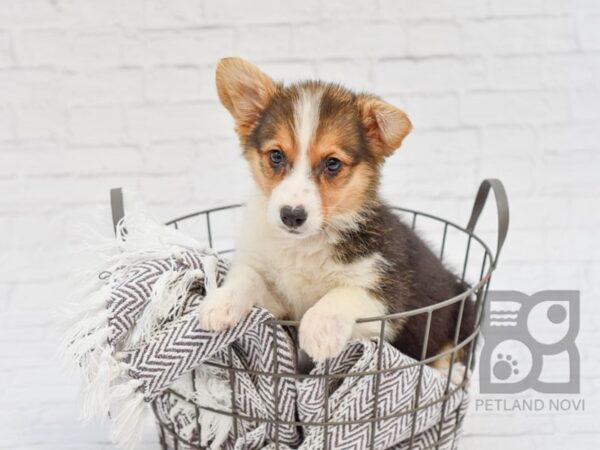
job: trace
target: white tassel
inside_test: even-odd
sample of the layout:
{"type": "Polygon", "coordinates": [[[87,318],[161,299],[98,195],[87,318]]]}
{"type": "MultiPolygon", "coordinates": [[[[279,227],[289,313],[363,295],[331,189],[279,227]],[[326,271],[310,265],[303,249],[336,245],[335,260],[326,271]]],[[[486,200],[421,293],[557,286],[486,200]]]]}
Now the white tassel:
{"type": "Polygon", "coordinates": [[[112,385],[111,387],[109,396],[111,405],[118,405],[121,403],[126,401],[134,395],[132,394],[136,394],[139,388],[143,386],[143,381],[135,379],[130,379],[126,381],[112,385]]]}
{"type": "Polygon", "coordinates": [[[149,256],[156,257],[158,252],[166,257],[172,254],[174,248],[181,249],[190,249],[197,250],[203,248],[196,240],[178,231],[172,227],[165,226],[144,214],[129,214],[118,224],[117,231],[117,235],[119,239],[119,246],[123,252],[131,258],[144,260],[149,256]]]}
{"type": "MultiPolygon", "coordinates": [[[[90,229],[85,230],[86,240],[95,244],[85,245],[83,240],[80,248],[90,254],[90,260],[94,262],[90,267],[73,276],[71,283],[74,287],[72,298],[62,310],[61,315],[67,328],[60,346],[59,354],[68,367],[78,367],[84,359],[84,353],[102,344],[99,333],[108,323],[107,303],[110,297],[110,289],[118,275],[121,267],[139,263],[148,259],[169,258],[181,252],[182,248],[198,250],[203,247],[195,240],[170,227],[165,226],[143,214],[138,213],[126,216],[117,226],[117,239],[104,237],[90,229]],[[107,279],[99,279],[100,273],[107,273],[107,279]]],[[[152,325],[142,328],[142,334],[148,335],[154,322],[151,310],[147,323],[152,325]]],[[[165,312],[155,315],[161,317],[165,317],[165,312]]]]}
{"type": "Polygon", "coordinates": [[[137,321],[129,339],[129,344],[135,346],[148,341],[160,320],[163,316],[164,311],[176,307],[172,304],[166,305],[168,296],[169,285],[176,282],[177,279],[181,274],[175,271],[170,271],[162,274],[156,281],[154,285],[148,302],[137,321]]]}
{"type": "Polygon", "coordinates": [[[116,387],[111,394],[111,416],[112,420],[111,435],[112,441],[120,447],[130,450],[133,450],[139,443],[141,439],[144,423],[145,414],[148,410],[147,406],[142,393],[137,391],[141,384],[140,380],[131,380],[127,383],[116,387]]]}
{"type": "Polygon", "coordinates": [[[78,370],[84,373],[94,372],[96,366],[99,361],[101,351],[107,343],[107,341],[110,331],[108,327],[103,328],[85,336],[74,339],[64,352],[67,354],[67,361],[74,370],[78,370]]]}
{"type": "MultiPolygon", "coordinates": [[[[198,381],[196,384],[196,391],[194,395],[195,402],[200,406],[204,406],[216,409],[231,411],[231,391],[228,383],[222,372],[218,369],[202,365],[196,371],[198,381]]],[[[210,450],[218,450],[227,439],[233,424],[232,418],[226,415],[216,413],[200,408],[198,420],[202,431],[202,437],[201,446],[207,446],[210,440],[212,440],[210,450]]]]}
{"type": "Polygon", "coordinates": [[[107,328],[109,315],[104,302],[105,292],[101,291],[82,299],[82,305],[73,306],[68,312],[69,320],[69,326],[63,334],[58,351],[59,359],[68,367],[77,366],[80,362],[81,352],[86,350],[81,348],[84,344],[79,341],[85,340],[91,340],[90,336],[95,336],[99,346],[103,343],[99,334],[103,330],[107,328]]]}
{"type": "Polygon", "coordinates": [[[205,289],[208,295],[213,290],[217,288],[217,266],[218,262],[217,258],[213,255],[208,255],[202,258],[202,262],[204,270],[205,284],[205,289]]]}
{"type": "MultiPolygon", "coordinates": [[[[185,249],[210,252],[193,239],[142,214],[136,213],[125,217],[117,226],[117,238],[107,238],[89,230],[85,230],[85,238],[92,245],[86,245],[83,239],[80,248],[88,253],[93,264],[73,277],[74,293],[63,315],[69,322],[61,344],[61,358],[83,374],[82,417],[86,419],[99,416],[104,418],[110,410],[113,421],[112,440],[131,450],[140,441],[146,405],[142,393],[137,390],[143,385],[140,380],[129,380],[127,373],[130,366],[120,361],[118,349],[112,349],[108,343],[110,332],[108,325],[109,315],[106,307],[110,297],[111,289],[123,273],[121,268],[137,264],[150,259],[164,259],[179,256],[185,249]]],[[[202,271],[189,271],[184,274],[173,272],[165,275],[154,288],[151,301],[140,318],[133,340],[138,343],[148,340],[158,325],[169,316],[179,314],[189,291],[194,282],[202,276],[202,271]]],[[[231,427],[231,419],[226,417],[227,423],[217,423],[206,418],[208,429],[214,430],[217,441],[224,442],[231,427]]],[[[212,275],[206,280],[207,290],[216,287],[216,258],[208,257],[203,260],[204,270],[212,275]]]]}
{"type": "Polygon", "coordinates": [[[168,318],[172,316],[176,317],[180,316],[185,305],[185,301],[191,288],[196,282],[204,277],[204,273],[200,270],[190,270],[183,272],[174,271],[163,273],[154,284],[150,299],[144,310],[139,318],[133,331],[130,340],[131,344],[135,346],[149,341],[154,331],[168,318]]]}
{"type": "Polygon", "coordinates": [[[89,374],[90,377],[85,385],[82,393],[83,397],[82,411],[81,414],[84,421],[97,417],[104,418],[108,416],[110,405],[110,388],[113,383],[126,372],[118,361],[113,356],[111,347],[108,345],[102,350],[93,374],[89,374]]]}

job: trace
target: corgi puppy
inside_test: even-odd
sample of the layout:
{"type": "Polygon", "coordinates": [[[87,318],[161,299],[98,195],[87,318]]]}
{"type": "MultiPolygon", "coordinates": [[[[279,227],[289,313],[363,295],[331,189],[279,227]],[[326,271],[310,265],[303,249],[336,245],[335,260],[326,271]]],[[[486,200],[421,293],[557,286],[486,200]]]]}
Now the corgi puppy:
{"type": "MultiPolygon", "coordinates": [[[[338,354],[351,338],[374,338],[380,335],[380,321],[356,324],[357,319],[401,312],[434,304],[464,292],[466,286],[446,268],[419,237],[394,214],[378,195],[380,169],[385,159],[398,148],[411,129],[411,123],[405,113],[374,95],[354,93],[338,85],[316,81],[303,82],[287,86],[275,82],[255,66],[239,58],[226,58],[219,62],[216,71],[216,84],[220,100],[233,117],[243,153],[249,165],[256,186],[246,205],[246,216],[234,261],[224,285],[211,293],[201,304],[199,314],[202,327],[216,331],[232,327],[257,304],[269,309],[277,318],[299,320],[299,345],[317,363],[338,354]]],[[[387,322],[384,337],[407,355],[421,360],[427,315],[421,314],[387,322]]],[[[460,303],[433,312],[426,357],[435,355],[452,345],[460,303]]],[[[473,329],[474,303],[466,301],[459,338],[467,337],[473,329]]],[[[438,361],[438,367],[447,368],[447,359],[438,361]]]]}

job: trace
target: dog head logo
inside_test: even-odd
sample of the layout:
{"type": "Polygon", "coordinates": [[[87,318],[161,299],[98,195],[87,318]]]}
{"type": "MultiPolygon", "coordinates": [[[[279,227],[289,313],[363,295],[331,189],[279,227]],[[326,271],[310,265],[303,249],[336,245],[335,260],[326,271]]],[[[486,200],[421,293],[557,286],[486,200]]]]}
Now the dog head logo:
{"type": "Polygon", "coordinates": [[[481,393],[518,393],[530,389],[543,393],[579,393],[579,354],[575,342],[579,329],[579,291],[542,291],[531,296],[515,291],[489,291],[482,329],[484,340],[480,362],[480,383],[481,393]]]}

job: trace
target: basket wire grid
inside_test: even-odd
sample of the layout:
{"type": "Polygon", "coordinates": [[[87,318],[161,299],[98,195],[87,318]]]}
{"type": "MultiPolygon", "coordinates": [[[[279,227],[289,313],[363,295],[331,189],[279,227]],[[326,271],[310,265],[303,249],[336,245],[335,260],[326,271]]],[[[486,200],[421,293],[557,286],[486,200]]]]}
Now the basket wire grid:
{"type": "MultiPolygon", "coordinates": [[[[383,342],[387,323],[392,320],[425,314],[426,322],[420,360],[400,367],[382,369],[383,345],[377,347],[377,370],[348,373],[329,373],[329,362],[325,361],[324,374],[303,373],[278,373],[276,355],[274,372],[258,371],[234,367],[231,344],[227,349],[229,364],[205,363],[228,372],[231,395],[231,410],[219,409],[200,405],[174,389],[169,389],[168,393],[189,404],[196,410],[196,441],[200,442],[201,430],[198,418],[200,409],[231,417],[233,432],[236,439],[245,433],[244,423],[267,423],[273,426],[273,445],[276,450],[283,448],[279,438],[279,426],[322,427],[324,439],[324,450],[336,450],[328,448],[327,434],[330,427],[360,424],[370,424],[369,450],[375,449],[377,422],[412,415],[409,449],[413,448],[415,436],[416,416],[419,411],[441,402],[441,415],[437,428],[437,440],[425,449],[438,449],[440,445],[452,442],[451,448],[455,448],[457,433],[466,413],[459,408],[455,411],[454,426],[444,433],[442,426],[445,420],[446,402],[457,390],[465,388],[468,383],[469,371],[465,370],[462,382],[453,388],[449,380],[459,351],[467,351],[466,366],[473,370],[475,363],[475,352],[489,284],[508,231],[509,213],[507,196],[502,183],[495,179],[486,179],[481,183],[466,227],[427,213],[400,207],[393,207],[398,213],[408,216],[412,230],[422,220],[434,221],[442,225],[441,242],[439,249],[439,258],[444,263],[449,231],[453,230],[466,235],[466,245],[462,261],[461,279],[464,283],[474,244],[478,245],[482,254],[478,280],[461,294],[449,299],[443,299],[434,305],[388,315],[358,319],[356,323],[379,322],[379,342],[383,342]],[[373,417],[347,421],[329,421],[328,395],[324,396],[323,421],[309,422],[282,420],[276,415],[279,402],[279,382],[281,378],[305,379],[310,378],[325,378],[326,385],[333,379],[368,377],[374,377],[373,417]],[[415,401],[411,408],[393,414],[378,416],[377,412],[380,378],[383,373],[398,372],[411,366],[419,366],[419,371],[415,401]],[[240,414],[236,409],[235,377],[241,371],[255,377],[268,377],[274,381],[274,404],[275,418],[251,417],[240,414]],[[460,302],[452,346],[438,354],[426,357],[433,314],[436,310],[449,307],[460,302]],[[424,366],[449,355],[450,358],[444,394],[427,403],[420,404],[420,397],[424,366]],[[473,232],[486,202],[490,189],[494,191],[498,218],[498,237],[495,255],[486,243],[473,232]],[[474,299],[476,305],[476,321],[472,333],[459,342],[459,338],[465,303],[474,299]]],[[[158,424],[161,449],[184,449],[203,450],[207,448],[180,437],[174,427],[164,421],[153,404],[153,408],[158,424]]],[[[208,246],[213,247],[212,219],[217,213],[239,208],[244,205],[236,204],[200,211],[170,220],[166,224],[178,229],[181,223],[190,219],[203,217],[205,221],[208,246]]],[[[113,189],[110,194],[114,226],[125,214],[121,189],[113,189]]],[[[274,329],[279,326],[298,329],[299,321],[272,319],[269,323],[274,329]]],[[[277,356],[278,334],[274,332],[273,349],[277,356]]],[[[192,389],[196,390],[195,370],[190,373],[192,389]]],[[[233,247],[217,251],[220,255],[234,252],[233,247]]]]}

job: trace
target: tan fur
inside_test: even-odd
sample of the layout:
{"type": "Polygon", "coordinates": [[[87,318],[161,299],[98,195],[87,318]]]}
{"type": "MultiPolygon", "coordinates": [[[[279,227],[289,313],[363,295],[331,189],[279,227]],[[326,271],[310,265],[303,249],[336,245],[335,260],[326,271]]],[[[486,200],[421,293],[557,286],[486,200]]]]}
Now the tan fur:
{"type": "Polygon", "coordinates": [[[374,148],[378,150],[381,157],[386,157],[392,154],[401,144],[403,140],[412,128],[412,124],[404,112],[390,104],[374,96],[363,95],[360,100],[365,128],[366,132],[369,137],[374,148]]]}
{"type": "Polygon", "coordinates": [[[276,89],[274,81],[255,66],[240,58],[224,58],[219,61],[216,70],[216,84],[219,97],[223,105],[229,110],[236,122],[236,131],[241,135],[248,136],[276,89]]]}
{"type": "Polygon", "coordinates": [[[252,174],[254,179],[264,193],[268,196],[285,175],[285,172],[275,172],[269,163],[269,151],[275,149],[282,150],[287,159],[292,163],[296,157],[296,148],[292,137],[289,131],[286,127],[282,127],[279,131],[275,139],[264,144],[263,148],[259,149],[259,152],[245,152],[244,154],[250,165],[252,174]]]}
{"type": "Polygon", "coordinates": [[[344,169],[345,174],[341,174],[332,180],[323,180],[319,187],[322,201],[323,215],[326,222],[332,217],[341,214],[352,214],[358,212],[361,207],[366,203],[367,194],[370,190],[374,175],[372,168],[366,164],[362,163],[351,168],[344,169]]]}
{"type": "Polygon", "coordinates": [[[465,373],[467,369],[461,361],[465,361],[466,357],[465,350],[462,348],[454,352],[454,357],[452,361],[452,350],[453,346],[451,344],[447,344],[439,351],[438,355],[442,355],[433,361],[430,365],[445,374],[447,374],[452,369],[449,374],[452,382],[457,385],[461,384],[468,381],[469,376],[465,377],[465,373]],[[450,367],[452,363],[452,368],[450,367]]]}

